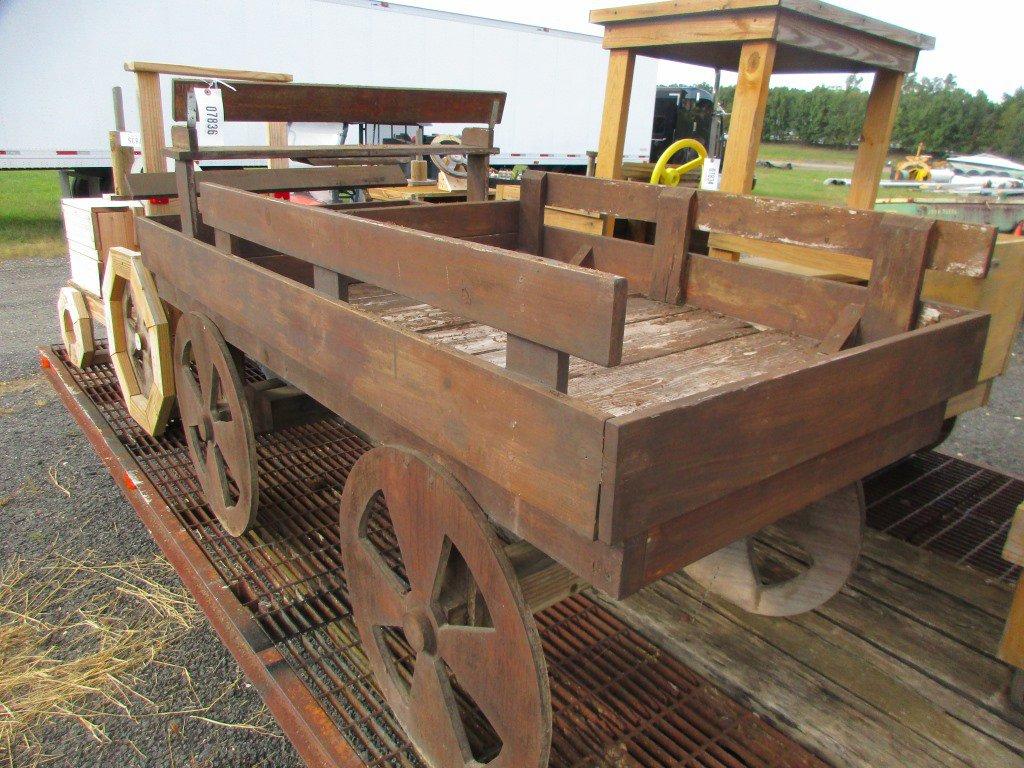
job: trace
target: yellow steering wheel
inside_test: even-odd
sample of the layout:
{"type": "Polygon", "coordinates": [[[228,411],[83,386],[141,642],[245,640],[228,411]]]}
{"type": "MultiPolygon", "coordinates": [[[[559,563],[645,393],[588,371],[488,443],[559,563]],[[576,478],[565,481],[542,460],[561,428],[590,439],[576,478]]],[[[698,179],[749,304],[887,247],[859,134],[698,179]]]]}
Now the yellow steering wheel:
{"type": "Polygon", "coordinates": [[[676,141],[663,152],[656,164],[651,175],[650,184],[662,184],[672,187],[678,186],[684,176],[692,170],[699,168],[707,157],[707,150],[700,142],[689,138],[676,141]],[[682,165],[672,168],[668,167],[669,160],[677,153],[684,149],[691,149],[697,153],[698,157],[682,165]]]}

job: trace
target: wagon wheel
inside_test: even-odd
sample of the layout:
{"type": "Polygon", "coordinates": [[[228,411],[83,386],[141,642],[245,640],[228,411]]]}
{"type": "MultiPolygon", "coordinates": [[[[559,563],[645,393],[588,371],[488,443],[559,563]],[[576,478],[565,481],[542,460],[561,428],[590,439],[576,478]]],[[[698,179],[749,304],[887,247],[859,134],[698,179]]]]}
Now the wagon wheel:
{"type": "Polygon", "coordinates": [[[122,248],[111,248],[105,268],[103,292],[105,316],[111,359],[129,413],[149,435],[158,435],[164,430],[173,406],[175,390],[171,360],[171,337],[168,319],[151,274],[142,263],[138,253],[122,248]]]}
{"type": "Polygon", "coordinates": [[[755,560],[752,538],[742,539],[687,567],[686,572],[705,588],[751,613],[770,616],[792,616],[815,609],[836,595],[852,573],[859,559],[865,516],[862,485],[858,482],[776,523],[775,527],[798,544],[811,559],[809,567],[793,577],[774,583],[767,584],[755,560]]]}
{"type": "Polygon", "coordinates": [[[255,442],[252,421],[237,367],[222,335],[209,318],[197,313],[188,313],[180,319],[175,333],[174,371],[182,424],[189,451],[206,500],[223,527],[233,536],[241,536],[255,520],[258,503],[255,442]]]}
{"type": "Polygon", "coordinates": [[[89,366],[93,360],[95,349],[92,322],[82,291],[72,286],[66,286],[59,291],[57,307],[62,340],[71,363],[80,369],[89,366]]]}
{"type": "MultiPolygon", "coordinates": [[[[466,155],[461,154],[453,155],[430,155],[429,159],[438,169],[453,177],[468,178],[468,160],[466,155]]],[[[437,135],[431,140],[431,145],[461,145],[462,141],[458,137],[450,135],[437,135]]]]}
{"type": "Polygon", "coordinates": [[[428,763],[436,768],[486,765],[495,768],[542,768],[548,764],[551,734],[551,705],[546,669],[537,631],[511,566],[482,510],[457,480],[412,452],[386,445],[369,451],[353,466],[341,500],[341,550],[356,624],[378,685],[402,726],[428,763]]]}

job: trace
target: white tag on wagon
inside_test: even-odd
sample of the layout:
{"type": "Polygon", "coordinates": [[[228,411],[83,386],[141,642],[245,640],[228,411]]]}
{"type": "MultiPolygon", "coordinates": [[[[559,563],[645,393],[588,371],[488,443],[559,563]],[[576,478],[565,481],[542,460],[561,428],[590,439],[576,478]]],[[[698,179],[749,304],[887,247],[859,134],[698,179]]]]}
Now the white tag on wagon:
{"type": "Polygon", "coordinates": [[[720,178],[721,160],[717,158],[707,158],[703,164],[701,176],[701,189],[715,191],[719,190],[720,178]]]}
{"type": "Polygon", "coordinates": [[[206,87],[193,89],[197,111],[196,128],[199,146],[224,146],[224,139],[222,130],[224,119],[224,109],[221,88],[206,87]]]}

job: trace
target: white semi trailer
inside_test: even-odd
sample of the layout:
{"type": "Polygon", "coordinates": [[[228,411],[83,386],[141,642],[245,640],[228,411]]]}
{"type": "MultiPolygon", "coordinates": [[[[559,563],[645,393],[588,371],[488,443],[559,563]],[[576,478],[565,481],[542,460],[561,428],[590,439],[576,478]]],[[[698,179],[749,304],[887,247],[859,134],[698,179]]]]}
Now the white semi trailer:
{"type": "MultiPolygon", "coordinates": [[[[503,120],[497,128],[495,165],[585,166],[586,152],[597,148],[608,55],[597,36],[369,0],[179,0],[169,3],[128,0],[2,0],[0,8],[0,169],[51,168],[71,172],[80,178],[109,174],[108,132],[115,128],[111,92],[118,85],[124,94],[126,131],[139,130],[135,76],[123,69],[123,62],[137,60],[292,73],[296,82],[502,90],[508,94],[503,120]]],[[[630,161],[648,159],[656,88],[656,62],[640,58],[637,63],[625,155],[630,161]]],[[[267,137],[262,125],[227,125],[227,143],[263,144],[267,137]]],[[[292,144],[308,130],[321,141],[331,126],[290,126],[292,144]]],[[[431,126],[431,132],[455,133],[458,126],[431,126]]],[[[170,78],[164,78],[164,104],[169,104],[170,78]]],[[[356,141],[359,132],[350,129],[347,141],[356,141]]]]}

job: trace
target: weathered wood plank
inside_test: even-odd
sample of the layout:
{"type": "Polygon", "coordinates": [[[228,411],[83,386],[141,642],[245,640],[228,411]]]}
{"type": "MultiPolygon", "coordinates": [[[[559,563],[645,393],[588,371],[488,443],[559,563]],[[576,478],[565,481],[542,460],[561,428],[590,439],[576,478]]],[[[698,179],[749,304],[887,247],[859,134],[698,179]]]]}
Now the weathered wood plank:
{"type": "MultiPolygon", "coordinates": [[[[405,177],[399,166],[388,164],[375,165],[329,166],[320,167],[275,169],[211,169],[198,174],[197,181],[207,181],[243,190],[257,192],[313,190],[352,187],[388,186],[405,183],[405,177]]],[[[139,173],[127,175],[128,196],[133,198],[170,197],[178,195],[173,173],[139,173]]]]}
{"type": "Polygon", "coordinates": [[[523,252],[539,256],[543,254],[543,244],[546,197],[547,175],[528,170],[523,176],[520,188],[519,209],[519,237],[518,248],[523,252]]]}
{"type": "MultiPolygon", "coordinates": [[[[393,206],[381,208],[363,209],[352,213],[360,218],[391,223],[425,232],[463,239],[518,233],[519,221],[519,210],[517,201],[496,201],[492,202],[471,202],[416,206],[393,206]]],[[[339,212],[349,213],[348,208],[340,207],[339,212]]]]}
{"type": "Polygon", "coordinates": [[[683,292],[683,278],[685,274],[696,207],[696,190],[691,188],[667,188],[662,193],[659,203],[654,247],[651,284],[648,294],[649,298],[674,304],[681,300],[683,292]]]}
{"type": "Polygon", "coordinates": [[[876,236],[872,272],[860,328],[861,340],[869,342],[895,335],[912,329],[917,319],[919,302],[929,244],[934,232],[934,222],[922,220],[898,221],[886,218],[882,221],[876,236]]]}
{"type": "Polygon", "coordinates": [[[604,273],[617,275],[628,280],[628,294],[633,295],[646,295],[650,289],[653,249],[650,245],[545,225],[543,239],[544,257],[567,263],[583,248],[590,250],[594,269],[604,273]]]}
{"type": "MultiPolygon", "coordinates": [[[[737,384],[683,398],[659,407],[647,407],[610,421],[608,445],[616,447],[605,463],[617,471],[602,490],[602,517],[609,516],[605,531],[609,541],[628,536],[817,457],[892,423],[938,404],[975,386],[987,325],[987,316],[974,314],[849,350],[831,358],[820,356],[819,362],[801,364],[791,358],[780,367],[764,367],[765,375],[755,376],[753,366],[737,384]],[[892,381],[900,381],[899,396],[893,396],[892,381]]],[[[743,345],[744,338],[728,344],[743,345]]]]}
{"type": "Polygon", "coordinates": [[[473,320],[500,328],[536,342],[603,365],[617,365],[621,355],[627,284],[624,279],[462,240],[430,234],[314,208],[299,206],[211,184],[202,184],[200,204],[204,219],[213,226],[365,282],[376,284],[473,320]]]}
{"type": "Polygon", "coordinates": [[[363,312],[151,222],[141,220],[139,234],[144,262],[164,284],[253,335],[227,339],[335,412],[358,425],[361,410],[384,410],[390,420],[539,508],[581,535],[593,535],[600,471],[604,416],[548,391],[508,377],[470,357],[443,348],[415,334],[383,325],[363,312]],[[293,362],[315,360],[317,375],[293,362]],[[262,296],[260,313],[252,313],[253,298],[262,296]]]}
{"type": "MultiPolygon", "coordinates": [[[[232,88],[223,88],[225,120],[233,122],[337,122],[406,125],[425,123],[458,123],[487,124],[501,121],[506,96],[503,92],[417,88],[400,88],[292,83],[261,83],[231,82],[232,88]]],[[[204,85],[199,80],[175,79],[172,84],[173,114],[176,121],[186,121],[187,93],[193,88],[204,85]]]]}

